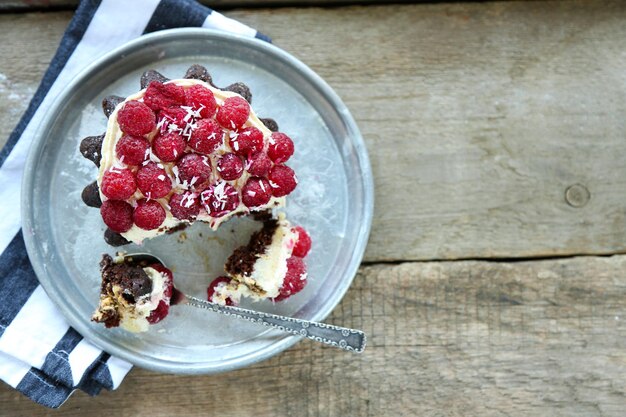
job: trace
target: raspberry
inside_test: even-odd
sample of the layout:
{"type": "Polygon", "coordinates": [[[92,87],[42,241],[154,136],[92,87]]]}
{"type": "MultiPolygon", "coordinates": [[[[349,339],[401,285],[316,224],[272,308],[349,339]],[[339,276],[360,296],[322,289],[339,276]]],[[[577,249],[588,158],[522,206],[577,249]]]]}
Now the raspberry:
{"type": "Polygon", "coordinates": [[[157,124],[160,133],[163,134],[170,131],[177,131],[182,128],[186,125],[185,118],[188,112],[178,107],[174,108],[167,108],[159,111],[157,118],[158,123],[157,124]]]}
{"type": "Polygon", "coordinates": [[[212,117],[216,113],[217,105],[213,92],[207,88],[200,85],[193,85],[185,91],[185,105],[190,107],[194,110],[199,110],[201,117],[206,118],[212,117]]]}
{"type": "Polygon", "coordinates": [[[169,313],[170,304],[164,300],[160,300],[160,301],[156,309],[152,311],[146,319],[150,324],[155,324],[159,322],[165,318],[169,313]]]}
{"type": "Polygon", "coordinates": [[[275,165],[270,172],[268,177],[272,190],[272,194],[276,197],[281,197],[290,194],[296,187],[297,183],[297,179],[293,170],[285,165],[275,165]]]}
{"type": "Polygon", "coordinates": [[[123,233],[127,231],[132,227],[133,223],[132,217],[133,209],[131,205],[124,201],[114,200],[105,200],[100,209],[101,215],[105,224],[113,231],[119,233],[123,233]]]}
{"type": "Polygon", "coordinates": [[[287,259],[287,271],[278,296],[274,298],[274,301],[281,301],[301,291],[305,286],[307,281],[306,266],[302,258],[293,256],[287,259]]]}
{"type": "Polygon", "coordinates": [[[170,269],[166,268],[166,267],[159,263],[155,263],[148,266],[152,268],[165,275],[166,276],[164,289],[163,294],[165,298],[170,299],[173,293],[173,274],[170,269]]]}
{"type": "Polygon", "coordinates": [[[241,176],[243,172],[243,162],[240,157],[232,153],[225,153],[219,160],[217,164],[217,170],[220,174],[222,178],[229,181],[231,180],[235,180],[241,176]]]}
{"type": "Polygon", "coordinates": [[[185,155],[178,161],[176,165],[178,172],[179,179],[188,186],[200,188],[200,186],[207,182],[210,178],[212,172],[210,160],[207,157],[192,153],[190,153],[185,155]]]}
{"type": "Polygon", "coordinates": [[[203,191],[201,195],[202,204],[212,217],[221,217],[230,212],[236,209],[240,201],[237,190],[231,185],[223,181],[221,181],[216,184],[203,191]]]}
{"type": "Polygon", "coordinates": [[[294,151],[294,145],[292,140],[286,135],[279,132],[275,132],[271,134],[271,138],[269,141],[268,154],[271,159],[277,164],[284,163],[293,155],[294,151]]]}
{"type": "Polygon", "coordinates": [[[153,153],[162,161],[167,162],[174,162],[182,155],[186,147],[186,143],[183,137],[179,134],[175,132],[167,133],[158,136],[152,142],[153,153]]]}
{"type": "Polygon", "coordinates": [[[193,220],[198,214],[200,210],[200,202],[197,194],[188,191],[181,194],[173,194],[169,202],[170,209],[174,217],[181,220],[193,220]]]}
{"type": "Polygon", "coordinates": [[[117,120],[121,130],[125,133],[132,136],[142,136],[147,134],[154,130],[156,126],[156,119],[155,115],[149,107],[142,103],[137,101],[128,101],[118,113],[117,120]]]}
{"type": "Polygon", "coordinates": [[[125,135],[121,137],[116,146],[116,156],[124,163],[130,165],[139,165],[146,159],[146,150],[150,147],[150,143],[145,138],[136,136],[125,135]]]}
{"type": "MultiPolygon", "coordinates": [[[[211,282],[207,289],[207,300],[210,302],[214,302],[213,297],[215,293],[217,288],[222,285],[224,286],[229,284],[231,282],[231,278],[224,276],[220,276],[211,282]]],[[[229,306],[234,305],[233,301],[228,296],[225,300],[225,304],[229,306]]]]}
{"type": "Polygon", "coordinates": [[[297,257],[304,258],[308,253],[310,249],[312,244],[311,239],[309,235],[305,230],[305,229],[300,226],[296,226],[294,229],[298,236],[298,239],[292,251],[292,255],[297,257]]]}
{"type": "Polygon", "coordinates": [[[212,152],[223,143],[223,139],[224,133],[222,129],[214,120],[208,119],[202,119],[197,122],[196,128],[192,133],[189,143],[190,146],[199,153],[205,154],[209,154],[212,152]]]}
{"type": "Polygon", "coordinates": [[[107,198],[117,200],[125,200],[129,198],[134,194],[137,187],[133,173],[128,169],[111,168],[104,173],[100,186],[101,191],[107,198]]]}
{"type": "Polygon", "coordinates": [[[257,177],[251,177],[244,186],[242,190],[242,202],[248,207],[257,207],[268,203],[271,197],[271,190],[269,182],[266,179],[257,177]]]}
{"type": "Polygon", "coordinates": [[[223,106],[218,110],[216,118],[220,125],[226,128],[233,130],[242,127],[249,117],[250,111],[250,107],[247,101],[241,97],[236,96],[225,99],[223,106]]]}
{"type": "Polygon", "coordinates": [[[256,176],[265,177],[270,170],[272,163],[270,159],[265,152],[257,152],[250,157],[248,161],[248,165],[247,169],[249,173],[256,176]]]}
{"type": "Polygon", "coordinates": [[[155,162],[150,162],[139,169],[136,176],[138,189],[149,199],[157,199],[166,196],[170,191],[172,187],[171,180],[164,169],[160,167],[155,162]]]}
{"type": "Polygon", "coordinates": [[[162,224],[166,217],[166,212],[159,202],[155,200],[150,200],[142,199],[137,201],[138,206],[134,209],[133,216],[133,220],[136,225],[142,229],[147,230],[152,230],[157,228],[162,224]]]}
{"type": "Polygon", "coordinates": [[[147,88],[143,99],[145,104],[153,110],[158,110],[182,105],[184,101],[184,90],[183,88],[172,83],[164,84],[158,81],[151,81],[147,88]]]}
{"type": "Polygon", "coordinates": [[[233,134],[232,135],[229,140],[229,145],[235,154],[248,157],[251,154],[263,150],[264,141],[263,140],[263,133],[257,128],[251,126],[243,129],[233,134]]]}

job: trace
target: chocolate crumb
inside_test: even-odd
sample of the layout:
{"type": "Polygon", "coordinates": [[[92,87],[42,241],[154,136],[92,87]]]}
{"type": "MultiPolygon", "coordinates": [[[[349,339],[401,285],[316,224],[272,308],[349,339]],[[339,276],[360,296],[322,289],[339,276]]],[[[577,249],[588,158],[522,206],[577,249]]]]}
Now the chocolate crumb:
{"type": "Polygon", "coordinates": [[[172,234],[179,231],[186,229],[189,225],[186,223],[181,223],[169,229],[166,232],[166,234],[172,234]]]}
{"type": "Polygon", "coordinates": [[[278,226],[278,221],[275,219],[269,219],[264,222],[263,228],[252,235],[247,245],[237,248],[225,263],[225,271],[229,274],[235,276],[239,275],[248,276],[252,273],[254,264],[259,256],[265,252],[267,246],[271,244],[273,236],[278,226]]]}
{"type": "Polygon", "coordinates": [[[163,83],[169,81],[169,79],[157,71],[153,70],[146,70],[142,75],[140,79],[140,83],[141,89],[147,88],[151,81],[157,81],[163,83]]]}
{"type": "Polygon", "coordinates": [[[102,204],[97,183],[96,180],[85,187],[82,192],[81,196],[83,201],[87,206],[96,208],[100,208],[102,204]]]}
{"type": "Polygon", "coordinates": [[[120,234],[111,230],[110,228],[107,228],[105,232],[104,233],[104,239],[106,243],[114,247],[117,247],[131,243],[120,234]]]}
{"type": "Polygon", "coordinates": [[[273,132],[277,132],[279,129],[279,127],[277,123],[274,119],[268,118],[260,118],[260,120],[269,130],[273,132]]]}
{"type": "Polygon", "coordinates": [[[98,167],[100,166],[101,156],[101,149],[105,134],[98,136],[90,136],[83,139],[80,144],[80,151],[83,156],[87,159],[92,161],[98,167]]]}
{"type": "Polygon", "coordinates": [[[102,100],[102,107],[104,114],[108,119],[117,106],[119,104],[125,100],[125,98],[120,96],[115,95],[111,95],[106,97],[102,100]]]}
{"type": "Polygon", "coordinates": [[[236,93],[240,95],[249,103],[251,103],[252,97],[252,96],[251,92],[249,88],[246,84],[239,82],[232,84],[222,89],[224,90],[236,93]]]}

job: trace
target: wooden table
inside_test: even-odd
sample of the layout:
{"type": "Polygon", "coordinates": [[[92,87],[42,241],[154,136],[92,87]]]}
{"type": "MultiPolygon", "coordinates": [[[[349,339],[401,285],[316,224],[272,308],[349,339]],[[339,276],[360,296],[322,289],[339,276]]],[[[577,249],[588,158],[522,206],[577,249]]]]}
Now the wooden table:
{"type": "MultiPolygon", "coordinates": [[[[118,390],[92,398],[77,392],[57,413],[41,408],[4,385],[0,386],[0,415],[27,416],[54,414],[77,416],[146,415],[157,416],[460,416],[623,416],[626,412],[626,255],[626,203],[626,3],[614,1],[533,2],[519,2],[228,9],[226,14],[272,35],[276,44],[304,61],[332,85],[352,110],[368,145],[376,183],[376,213],[366,257],[351,289],[329,319],[332,323],[364,329],[370,335],[367,351],[360,357],[305,341],[271,359],[239,371],[204,377],[160,375],[134,368],[118,390]]],[[[73,12],[61,11],[0,14],[0,145],[25,109],[73,12]]]]}

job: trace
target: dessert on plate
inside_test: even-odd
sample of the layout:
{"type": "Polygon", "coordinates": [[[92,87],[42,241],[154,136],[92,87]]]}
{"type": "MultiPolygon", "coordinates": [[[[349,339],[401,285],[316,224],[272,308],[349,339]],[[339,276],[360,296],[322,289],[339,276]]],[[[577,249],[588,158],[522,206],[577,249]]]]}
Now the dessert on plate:
{"type": "MultiPolygon", "coordinates": [[[[250,107],[251,93],[246,84],[236,83],[221,89],[215,86],[206,68],[193,64],[183,78],[170,80],[154,70],[146,71],[141,78],[141,90],[127,97],[109,96],[103,100],[103,109],[108,120],[105,134],[84,138],[79,148],[84,157],[94,162],[99,169],[97,179],[83,190],[82,199],[88,206],[97,207],[106,226],[105,239],[112,246],[136,243],[178,230],[198,221],[207,223],[214,230],[234,216],[252,216],[263,221],[263,227],[251,237],[249,243],[235,250],[225,265],[225,275],[213,281],[207,291],[209,300],[223,304],[238,304],[242,297],[280,301],[301,290],[306,283],[306,266],[302,259],[310,249],[310,237],[301,227],[293,227],[283,214],[272,214],[274,209],[284,207],[286,198],[297,186],[297,178],[293,170],[286,164],[294,152],[294,144],[290,137],[280,132],[274,119],[260,119],[250,107]]],[[[92,319],[111,327],[119,325],[129,330],[142,331],[166,316],[171,292],[172,273],[160,271],[158,265],[140,266],[106,255],[101,262],[102,290],[100,306],[92,319]]]]}

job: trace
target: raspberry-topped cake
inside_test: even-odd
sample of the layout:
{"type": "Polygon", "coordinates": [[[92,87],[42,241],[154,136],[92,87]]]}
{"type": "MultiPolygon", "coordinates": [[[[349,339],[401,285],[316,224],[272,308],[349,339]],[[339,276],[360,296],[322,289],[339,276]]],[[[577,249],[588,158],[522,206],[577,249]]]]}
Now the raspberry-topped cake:
{"type": "MultiPolygon", "coordinates": [[[[214,87],[209,79],[188,78],[167,80],[153,72],[153,79],[142,90],[117,103],[108,102],[109,121],[100,148],[90,152],[98,158],[99,170],[97,185],[102,220],[112,232],[120,234],[124,239],[137,243],[198,220],[206,222],[214,229],[233,216],[283,206],[285,197],[295,189],[297,181],[294,171],[285,164],[294,152],[293,142],[285,133],[271,131],[256,115],[243,95],[250,97],[246,88],[239,84],[228,91],[214,87]]],[[[80,147],[84,156],[89,157],[89,139],[97,145],[97,138],[87,138],[80,147]]]]}
{"type": "Polygon", "coordinates": [[[119,256],[114,259],[108,255],[104,255],[101,262],[102,283],[99,307],[92,317],[93,321],[104,323],[107,328],[120,326],[128,331],[137,332],[147,331],[150,324],[157,323],[167,316],[173,291],[173,276],[170,270],[159,264],[147,264],[138,262],[119,256]]]}
{"type": "Polygon", "coordinates": [[[237,248],[226,262],[225,269],[228,276],[219,277],[212,282],[208,289],[208,300],[222,304],[239,304],[241,297],[248,297],[254,300],[271,299],[275,301],[281,301],[302,290],[306,284],[307,275],[306,266],[303,259],[311,248],[311,241],[306,231],[300,227],[293,227],[281,212],[277,219],[267,218],[264,222],[262,229],[252,235],[247,245],[237,248]]]}

